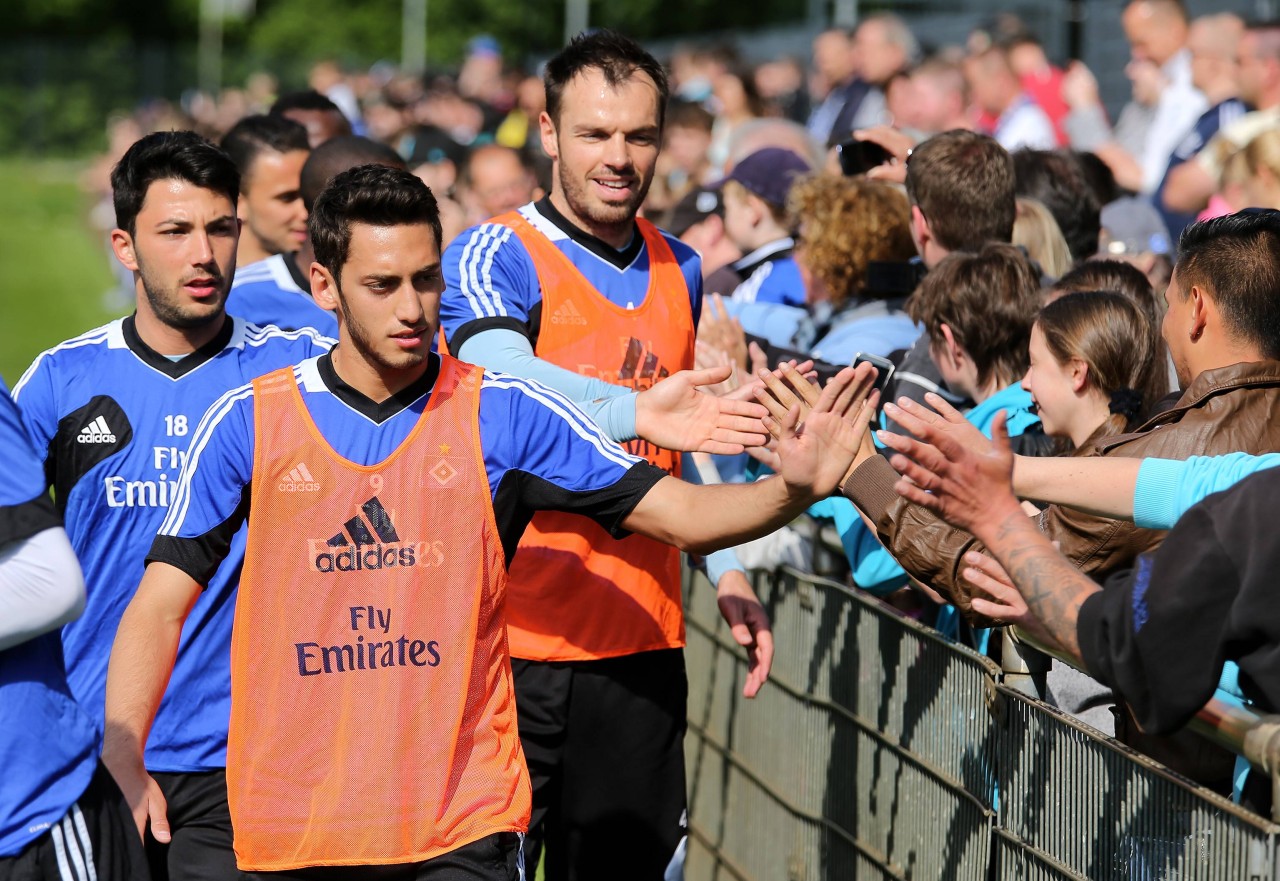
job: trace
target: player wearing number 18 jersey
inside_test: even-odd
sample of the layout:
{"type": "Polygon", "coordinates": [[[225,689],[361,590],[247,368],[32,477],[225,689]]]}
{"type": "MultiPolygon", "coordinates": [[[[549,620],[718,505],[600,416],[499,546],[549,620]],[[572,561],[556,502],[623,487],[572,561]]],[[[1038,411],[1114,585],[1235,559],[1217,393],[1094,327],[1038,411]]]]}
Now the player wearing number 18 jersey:
{"type": "MultiPolygon", "coordinates": [[[[69,685],[77,700],[102,727],[108,658],[120,617],[143,573],[142,561],[165,514],[200,416],[221,394],[262,374],[328,350],[333,341],[310,330],[294,332],[252,325],[226,315],[222,307],[234,268],[236,170],[225,154],[192,133],[163,133],[146,137],[129,149],[113,175],[117,211],[116,254],[138,279],[137,313],[64,342],[38,356],[14,390],[23,420],[44,460],[45,473],[86,576],[86,613],[62,630],[69,685]]],[[[167,861],[179,878],[203,863],[222,866],[211,878],[234,873],[228,821],[219,846],[201,821],[185,822],[181,808],[191,800],[226,807],[222,782],[230,701],[228,662],[232,601],[239,567],[226,566],[213,589],[194,606],[182,635],[171,689],[159,709],[146,750],[147,766],[169,783],[174,841],[167,861]],[[186,849],[198,840],[199,856],[186,849]]],[[[244,550],[244,535],[230,535],[228,553],[237,560],[244,550]]]]}

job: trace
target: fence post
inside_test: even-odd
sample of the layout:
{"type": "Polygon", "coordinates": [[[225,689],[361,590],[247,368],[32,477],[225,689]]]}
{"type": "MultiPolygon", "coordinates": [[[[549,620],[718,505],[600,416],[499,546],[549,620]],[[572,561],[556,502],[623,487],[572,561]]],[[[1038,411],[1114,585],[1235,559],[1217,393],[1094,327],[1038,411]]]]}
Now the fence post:
{"type": "Polygon", "coordinates": [[[1052,662],[1049,656],[1028,645],[1017,640],[1013,635],[1012,628],[1006,627],[1001,629],[1002,646],[1001,657],[1005,685],[1038,700],[1044,699],[1046,687],[1046,675],[1052,662]]]}

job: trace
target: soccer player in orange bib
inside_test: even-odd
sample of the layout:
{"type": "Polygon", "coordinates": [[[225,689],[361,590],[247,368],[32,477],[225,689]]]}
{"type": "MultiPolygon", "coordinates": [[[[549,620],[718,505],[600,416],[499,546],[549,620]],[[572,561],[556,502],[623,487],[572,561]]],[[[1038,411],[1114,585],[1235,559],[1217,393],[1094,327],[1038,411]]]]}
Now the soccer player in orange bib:
{"type": "MultiPolygon", "coordinates": [[[[465,360],[543,383],[579,403],[609,436],[678,478],[697,479],[697,468],[684,467],[680,451],[739,452],[705,445],[691,418],[651,417],[653,402],[693,364],[695,332],[702,303],[701,261],[694,249],[637,216],[652,180],[661,145],[668,84],[661,65],[640,46],[620,34],[602,31],[579,36],[545,65],[546,110],[540,121],[543,148],[554,162],[551,194],[465,231],[446,250],[442,322],[450,350],[465,360]]],[[[656,881],[681,864],[687,790],[683,749],[687,690],[679,551],[637,535],[618,541],[586,516],[547,511],[536,515],[511,566],[508,621],[521,736],[535,793],[527,850],[535,861],[544,841],[546,881],[656,881]]],[[[751,698],[766,678],[773,648],[769,621],[735,560],[707,560],[722,612],[752,663],[742,692],[751,698]]],[[[693,395],[706,409],[721,398],[693,395]]]]}
{"type": "Polygon", "coordinates": [[[314,204],[312,294],[340,317],[340,343],[332,352],[227,392],[201,419],[169,514],[150,553],[143,580],[122,621],[109,666],[104,761],[141,796],[131,807],[140,826],[163,818],[164,800],[142,764],[142,745],[172,664],[183,619],[226,552],[228,538],[247,517],[248,538],[231,646],[232,708],[226,764],[238,867],[264,877],[510,879],[522,878],[520,839],[530,813],[530,786],[517,732],[504,614],[507,567],[535,509],[577,510],[617,537],[633,532],[699,552],[764,535],[842,483],[860,437],[856,414],[866,375],[847,369],[824,390],[822,402],[800,427],[795,410],[784,419],[780,475],[754,484],[700,487],[679,480],[609,441],[571,402],[537,383],[491,372],[430,351],[442,286],[439,215],[435,199],[418,179],[401,170],[362,165],[337,176],[314,204]]]}

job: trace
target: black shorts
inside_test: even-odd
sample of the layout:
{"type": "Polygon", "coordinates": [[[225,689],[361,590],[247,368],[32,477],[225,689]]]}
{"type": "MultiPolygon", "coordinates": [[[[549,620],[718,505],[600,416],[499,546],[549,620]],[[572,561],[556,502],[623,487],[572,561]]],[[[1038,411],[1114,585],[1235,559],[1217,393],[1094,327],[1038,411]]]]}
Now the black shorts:
{"type": "Polygon", "coordinates": [[[227,799],[226,775],[224,769],[199,772],[152,772],[153,776],[165,796],[172,840],[166,845],[158,842],[147,832],[146,844],[152,877],[157,881],[239,881],[247,877],[237,869],[232,844],[232,828],[227,799]]]}
{"type": "Polygon", "coordinates": [[[660,881],[676,856],[685,833],[686,791],[683,742],[686,727],[688,686],[682,649],[670,649],[586,662],[537,662],[512,659],[520,734],[533,786],[533,810],[525,849],[531,873],[544,847],[546,881],[660,881]]]}
{"type": "Polygon", "coordinates": [[[103,766],[99,766],[86,790],[61,820],[17,855],[0,859],[0,881],[91,881],[147,881],[148,874],[146,857],[130,811],[116,783],[103,766]]]}
{"type": "Polygon", "coordinates": [[[319,867],[279,872],[248,873],[247,877],[259,881],[525,881],[522,847],[523,834],[504,832],[488,836],[460,847],[448,853],[419,863],[382,866],[350,867],[319,867]]]}

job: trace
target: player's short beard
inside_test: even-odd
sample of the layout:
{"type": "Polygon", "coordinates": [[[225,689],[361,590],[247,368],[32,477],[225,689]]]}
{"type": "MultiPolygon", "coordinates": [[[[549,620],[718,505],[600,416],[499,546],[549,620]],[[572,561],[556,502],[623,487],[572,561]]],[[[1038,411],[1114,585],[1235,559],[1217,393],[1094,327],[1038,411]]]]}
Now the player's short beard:
{"type": "Polygon", "coordinates": [[[218,308],[207,311],[189,311],[179,304],[179,294],[174,291],[168,291],[151,277],[149,271],[139,255],[138,260],[138,270],[149,306],[155,317],[166,326],[179,330],[194,330],[206,327],[223,320],[225,315],[224,307],[229,284],[220,272],[205,273],[213,278],[221,289],[221,295],[218,300],[218,308]]]}
{"type": "Polygon", "coordinates": [[[346,301],[339,282],[335,276],[334,283],[341,315],[353,347],[367,361],[376,367],[392,371],[400,371],[414,366],[423,359],[412,352],[398,352],[403,360],[398,363],[394,363],[380,353],[375,344],[372,336],[364,326],[354,319],[346,301]]]}
{"type": "Polygon", "coordinates": [[[558,169],[559,182],[566,202],[576,215],[593,225],[601,227],[615,227],[632,224],[645,198],[652,180],[642,182],[634,197],[626,203],[610,204],[591,199],[587,193],[590,183],[584,180],[572,178],[568,173],[564,163],[560,163],[558,169]]]}

